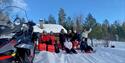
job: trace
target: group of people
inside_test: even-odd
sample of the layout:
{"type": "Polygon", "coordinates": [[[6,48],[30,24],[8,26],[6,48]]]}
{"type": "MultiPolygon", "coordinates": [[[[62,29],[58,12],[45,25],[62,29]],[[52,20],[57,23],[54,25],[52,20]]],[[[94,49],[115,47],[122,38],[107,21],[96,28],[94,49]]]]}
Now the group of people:
{"type": "Polygon", "coordinates": [[[65,50],[65,52],[70,54],[71,53],[77,54],[77,51],[75,50],[80,49],[82,53],[83,52],[92,52],[93,50],[93,48],[92,47],[88,45],[87,41],[88,39],[88,34],[92,31],[91,27],[89,30],[84,29],[81,33],[79,32],[77,33],[76,31],[68,30],[67,34],[66,32],[65,34],[64,29],[61,29],[61,30],[58,36],[59,39],[57,41],[57,39],[53,32],[52,31],[49,33],[45,32],[47,31],[42,31],[44,32],[40,34],[38,48],[39,51],[44,51],[42,50],[53,52],[59,53],[61,49],[62,50],[65,50]]]}
{"type": "Polygon", "coordinates": [[[44,30],[42,34],[40,34],[39,39],[38,50],[40,51],[44,51],[45,50],[46,51],[55,52],[55,46],[56,38],[52,31],[49,33],[48,33],[45,31],[44,30]]]}

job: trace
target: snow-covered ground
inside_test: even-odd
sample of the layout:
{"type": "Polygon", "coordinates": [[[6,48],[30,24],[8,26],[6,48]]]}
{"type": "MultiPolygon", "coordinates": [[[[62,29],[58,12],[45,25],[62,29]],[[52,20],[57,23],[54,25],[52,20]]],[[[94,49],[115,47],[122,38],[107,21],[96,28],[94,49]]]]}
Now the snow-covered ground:
{"type": "Polygon", "coordinates": [[[34,63],[125,63],[125,43],[121,42],[118,42],[114,43],[113,41],[114,45],[116,45],[116,48],[111,48],[99,47],[95,47],[96,52],[94,53],[81,53],[81,52],[77,54],[72,54],[58,53],[59,54],[47,52],[43,51],[37,54],[36,55],[34,61],[34,63]],[[124,48],[123,46],[124,44],[124,48]],[[120,47],[121,46],[123,47],[120,47]]]}

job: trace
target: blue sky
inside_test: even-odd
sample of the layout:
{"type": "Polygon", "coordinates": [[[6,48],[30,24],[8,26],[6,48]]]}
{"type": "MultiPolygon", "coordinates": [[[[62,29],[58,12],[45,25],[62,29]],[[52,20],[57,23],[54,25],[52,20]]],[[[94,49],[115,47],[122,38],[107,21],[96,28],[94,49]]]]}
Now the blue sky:
{"type": "Polygon", "coordinates": [[[56,19],[57,21],[58,17],[58,12],[60,8],[64,8],[66,15],[69,16],[73,17],[81,14],[84,16],[82,17],[86,17],[88,13],[90,13],[96,18],[98,22],[102,22],[105,20],[103,19],[108,19],[110,22],[111,23],[116,20],[118,20],[125,21],[125,0],[26,0],[27,6],[28,4],[28,9],[27,11],[29,19],[32,19],[36,21],[37,23],[40,18],[42,18],[40,19],[46,18],[46,20],[51,13],[56,19]]]}

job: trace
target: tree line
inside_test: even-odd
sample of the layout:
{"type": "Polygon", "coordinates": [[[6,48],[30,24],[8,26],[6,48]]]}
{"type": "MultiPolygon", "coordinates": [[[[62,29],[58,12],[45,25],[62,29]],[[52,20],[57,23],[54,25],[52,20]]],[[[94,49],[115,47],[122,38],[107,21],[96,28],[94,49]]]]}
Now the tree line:
{"type": "Polygon", "coordinates": [[[125,41],[125,21],[122,22],[124,23],[119,23],[119,21],[115,20],[117,21],[113,21],[115,22],[111,24],[112,23],[108,23],[111,22],[107,19],[104,19],[103,23],[96,22],[98,21],[93,17],[91,13],[88,14],[87,17],[83,17],[83,15],[79,15],[74,17],[67,16],[67,14],[66,14],[64,9],[62,8],[61,7],[58,13],[58,18],[57,22],[53,15],[49,15],[48,19],[44,19],[44,23],[47,24],[59,24],[61,25],[68,30],[74,30],[72,31],[76,30],[78,32],[83,32],[81,31],[85,28],[87,29],[91,28],[93,29],[91,33],[90,32],[89,36],[91,39],[95,39],[102,40],[100,39],[109,40],[124,41],[125,41]]]}

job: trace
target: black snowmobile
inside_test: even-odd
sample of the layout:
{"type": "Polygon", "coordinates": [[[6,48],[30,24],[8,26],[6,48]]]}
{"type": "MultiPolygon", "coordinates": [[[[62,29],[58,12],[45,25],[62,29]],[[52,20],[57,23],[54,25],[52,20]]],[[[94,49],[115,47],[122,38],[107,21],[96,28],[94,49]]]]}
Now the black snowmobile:
{"type": "MultiPolygon", "coordinates": [[[[25,29],[25,30],[21,27],[23,29],[17,32],[17,30],[13,32],[15,33],[13,37],[11,38],[1,38],[0,41],[0,63],[13,63],[11,62],[20,63],[32,63],[33,61],[33,59],[35,55],[34,43],[32,41],[32,35],[33,29],[31,24],[30,23],[32,22],[29,22],[24,24],[28,25],[29,29],[25,29]]],[[[1,36],[3,35],[2,33],[1,36]]],[[[9,33],[8,31],[7,33],[9,33]]]]}
{"type": "Polygon", "coordinates": [[[33,25],[34,27],[35,23],[31,22],[27,22],[27,23],[22,19],[18,17],[16,17],[16,18],[12,23],[10,19],[5,19],[9,17],[8,16],[4,16],[6,14],[0,11],[0,16],[2,16],[0,19],[0,63],[32,63],[33,61],[33,59],[35,55],[34,43],[32,41],[33,25]]]}
{"type": "Polygon", "coordinates": [[[20,22],[16,20],[19,18],[16,18],[14,22],[15,23],[13,23],[9,21],[3,21],[5,20],[1,21],[0,20],[1,25],[0,23],[0,63],[12,63],[14,60],[16,54],[16,50],[17,50],[15,47],[16,43],[17,44],[16,40],[13,40],[11,39],[13,35],[14,35],[16,34],[12,32],[14,32],[19,31],[22,25],[22,24],[21,20],[20,22]]]}
{"type": "Polygon", "coordinates": [[[16,53],[16,62],[23,63],[32,63],[33,61],[33,59],[35,55],[35,46],[34,48],[35,45],[32,40],[33,27],[32,26],[34,25],[31,25],[31,22],[29,22],[25,24],[28,25],[28,29],[26,30],[27,29],[23,30],[22,30],[18,32],[17,32],[13,38],[14,40],[15,38],[17,42],[18,42],[15,46],[17,50],[16,53]]]}

